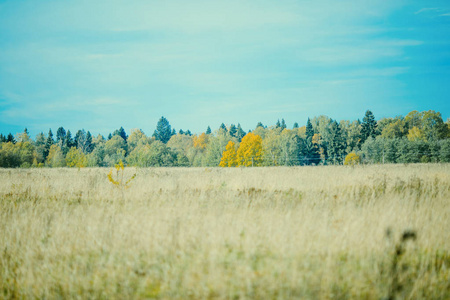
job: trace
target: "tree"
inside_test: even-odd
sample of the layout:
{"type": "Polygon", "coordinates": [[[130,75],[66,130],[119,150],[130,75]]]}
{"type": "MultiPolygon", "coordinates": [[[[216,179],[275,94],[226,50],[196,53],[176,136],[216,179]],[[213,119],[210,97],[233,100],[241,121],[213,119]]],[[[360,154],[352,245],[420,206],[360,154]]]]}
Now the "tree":
{"type": "Polygon", "coordinates": [[[245,135],[245,131],[244,131],[239,123],[238,124],[236,134],[237,135],[235,135],[239,142],[240,142],[245,135]]]}
{"type": "Polygon", "coordinates": [[[209,134],[211,134],[211,130],[210,126],[208,126],[206,132],[207,136],[209,134]]]}
{"type": "Polygon", "coordinates": [[[282,119],[281,123],[281,127],[283,130],[287,128],[286,124],[284,119],[282,119]]]}
{"type": "Polygon", "coordinates": [[[45,145],[44,150],[44,160],[47,159],[48,154],[49,156],[51,146],[54,144],[53,135],[53,134],[50,128],[49,131],[45,145]]]}
{"type": "Polygon", "coordinates": [[[46,164],[51,167],[63,167],[66,165],[64,156],[60,147],[55,144],[52,144],[50,148],[49,153],[46,160],[46,164]]]}
{"type": "Polygon", "coordinates": [[[82,167],[86,167],[87,163],[87,158],[85,154],[80,150],[82,149],[78,149],[75,147],[71,147],[66,156],[66,163],[68,167],[76,167],[80,168],[82,167]]]}
{"type": "Polygon", "coordinates": [[[306,128],[305,152],[305,156],[306,156],[304,159],[306,164],[310,165],[313,164],[318,164],[320,161],[319,145],[318,141],[314,141],[314,132],[312,124],[309,118],[308,117],[306,128]]]}
{"type": "Polygon", "coordinates": [[[219,128],[219,132],[221,130],[226,133],[227,131],[227,129],[224,123],[222,123],[219,128]]]}
{"type": "Polygon", "coordinates": [[[72,138],[72,136],[70,130],[67,130],[65,141],[65,145],[67,149],[71,149],[69,148],[76,146],[72,138]]]}
{"type": "Polygon", "coordinates": [[[344,165],[348,165],[352,166],[360,164],[360,157],[356,154],[353,152],[351,153],[349,153],[345,158],[344,165]]]}
{"type": "Polygon", "coordinates": [[[61,148],[65,143],[66,135],[66,131],[63,127],[59,127],[56,134],[56,142],[61,148]]]}
{"type": "Polygon", "coordinates": [[[295,129],[299,128],[299,125],[296,121],[293,125],[293,129],[295,129]]]}
{"type": "Polygon", "coordinates": [[[94,145],[92,143],[92,136],[90,132],[88,131],[87,130],[86,136],[86,140],[84,150],[85,148],[85,153],[91,153],[93,150],[94,145]]]}
{"type": "Polygon", "coordinates": [[[235,137],[236,137],[237,131],[237,129],[235,125],[233,124],[231,124],[229,130],[229,132],[230,136],[235,137]]]}
{"type": "Polygon", "coordinates": [[[265,127],[262,122],[258,122],[255,129],[259,127],[265,128],[265,127]]]}
{"type": "Polygon", "coordinates": [[[327,143],[327,154],[330,161],[334,164],[338,164],[342,163],[345,153],[346,144],[344,139],[342,135],[341,129],[338,123],[335,121],[330,124],[330,127],[328,128],[327,143]]]}
{"type": "Polygon", "coordinates": [[[377,123],[373,114],[370,110],[367,110],[363,119],[363,121],[361,125],[361,139],[360,143],[362,144],[370,137],[375,138],[377,134],[377,123]]]}
{"type": "Polygon", "coordinates": [[[251,132],[244,136],[240,144],[239,148],[237,152],[238,166],[260,166],[263,162],[262,139],[259,135],[256,135],[251,132]]]}
{"type": "Polygon", "coordinates": [[[13,135],[11,134],[13,133],[9,133],[7,137],[6,142],[10,142],[14,144],[16,143],[16,142],[13,135]]]}
{"type": "Polygon", "coordinates": [[[126,133],[123,127],[118,128],[120,129],[114,131],[113,136],[116,135],[117,135],[123,138],[126,143],[127,139],[128,138],[126,133]]]}
{"type": "Polygon", "coordinates": [[[156,129],[154,132],[153,137],[155,137],[155,139],[160,141],[165,144],[169,141],[172,135],[172,131],[171,126],[166,118],[162,116],[158,122],[157,125],[156,129]]]}
{"type": "Polygon", "coordinates": [[[184,132],[181,128],[179,131],[180,136],[181,135],[185,134],[184,133],[184,132]]]}
{"type": "Polygon", "coordinates": [[[220,167],[234,167],[238,165],[237,160],[237,155],[235,147],[235,143],[233,141],[229,141],[226,147],[226,150],[223,152],[221,160],[219,164],[220,167]]]}
{"type": "Polygon", "coordinates": [[[275,128],[280,128],[281,126],[280,120],[278,119],[276,123],[275,128]]]}

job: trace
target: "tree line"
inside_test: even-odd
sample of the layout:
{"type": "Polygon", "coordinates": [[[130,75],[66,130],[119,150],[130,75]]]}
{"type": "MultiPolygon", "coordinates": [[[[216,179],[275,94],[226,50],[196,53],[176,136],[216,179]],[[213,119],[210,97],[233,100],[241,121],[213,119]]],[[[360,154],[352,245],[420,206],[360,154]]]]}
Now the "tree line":
{"type": "Polygon", "coordinates": [[[259,121],[254,130],[244,131],[240,124],[227,126],[223,123],[214,131],[208,126],[206,131],[200,134],[193,134],[188,130],[175,131],[165,117],[161,117],[153,134],[149,137],[140,129],[131,130],[129,136],[122,127],[109,134],[106,138],[101,135],[94,136],[88,131],[81,129],[74,134],[62,127],[58,128],[55,136],[50,128],[48,134],[40,133],[32,140],[27,130],[14,136],[11,132],[7,135],[0,134],[0,167],[108,167],[113,166],[121,161],[129,166],[146,167],[196,167],[275,166],[322,165],[354,163],[409,163],[450,162],[450,121],[444,122],[440,113],[431,110],[422,112],[413,111],[404,116],[376,120],[373,113],[369,109],[361,120],[352,121],[343,120],[339,122],[323,115],[307,120],[306,125],[300,126],[296,122],[290,130],[283,119],[270,126],[266,126],[259,121]]]}

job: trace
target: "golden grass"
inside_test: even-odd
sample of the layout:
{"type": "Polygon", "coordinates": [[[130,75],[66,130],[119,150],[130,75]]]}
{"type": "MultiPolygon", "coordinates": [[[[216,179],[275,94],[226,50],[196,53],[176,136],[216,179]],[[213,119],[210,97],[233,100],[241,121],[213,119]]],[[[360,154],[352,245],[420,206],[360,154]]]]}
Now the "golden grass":
{"type": "Polygon", "coordinates": [[[136,175],[131,187],[122,193],[106,179],[109,169],[0,169],[0,298],[78,298],[127,299],[131,298],[192,299],[375,299],[390,298],[409,299],[450,299],[450,164],[423,165],[344,166],[275,168],[179,168],[125,169],[125,178],[136,175]],[[395,255],[403,230],[415,230],[418,239],[401,244],[404,254],[395,255]],[[385,233],[389,227],[393,231],[390,239],[385,233]]]}

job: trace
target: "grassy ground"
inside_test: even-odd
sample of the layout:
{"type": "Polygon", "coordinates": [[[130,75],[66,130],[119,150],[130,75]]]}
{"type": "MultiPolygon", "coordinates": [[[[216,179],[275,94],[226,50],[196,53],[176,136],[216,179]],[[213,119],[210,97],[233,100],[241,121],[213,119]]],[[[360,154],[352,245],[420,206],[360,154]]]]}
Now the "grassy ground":
{"type": "Polygon", "coordinates": [[[209,168],[124,169],[124,181],[136,174],[129,189],[121,189],[107,180],[108,169],[0,169],[0,298],[78,298],[127,299],[132,298],[191,299],[388,299],[450,299],[450,165],[445,164],[342,167],[242,168],[219,169],[209,168]]]}

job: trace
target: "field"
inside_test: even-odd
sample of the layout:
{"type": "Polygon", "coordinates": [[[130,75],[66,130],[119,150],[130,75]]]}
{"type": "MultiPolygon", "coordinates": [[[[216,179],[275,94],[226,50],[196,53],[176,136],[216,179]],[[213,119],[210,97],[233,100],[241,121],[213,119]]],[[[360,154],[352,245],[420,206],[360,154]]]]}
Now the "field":
{"type": "Polygon", "coordinates": [[[256,168],[124,168],[124,183],[115,185],[107,179],[108,169],[0,169],[0,298],[75,298],[128,299],[133,298],[188,299],[450,299],[450,164],[418,164],[414,165],[395,165],[256,168]],[[129,188],[124,188],[125,182],[134,175],[129,188]]]}

